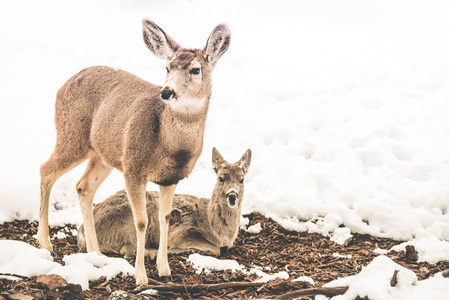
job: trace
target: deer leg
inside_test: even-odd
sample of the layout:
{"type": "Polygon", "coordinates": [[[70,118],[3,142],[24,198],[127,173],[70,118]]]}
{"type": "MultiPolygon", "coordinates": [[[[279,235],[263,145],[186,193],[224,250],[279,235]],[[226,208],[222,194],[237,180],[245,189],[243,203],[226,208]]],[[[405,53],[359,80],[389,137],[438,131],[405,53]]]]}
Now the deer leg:
{"type": "Polygon", "coordinates": [[[134,176],[125,175],[125,182],[129,201],[131,205],[136,229],[137,239],[135,270],[136,285],[143,285],[148,283],[148,278],[145,269],[145,255],[146,233],[148,223],[148,219],[146,209],[146,181],[136,180],[134,176]]]}
{"type": "Polygon", "coordinates": [[[53,249],[50,240],[49,234],[48,217],[50,192],[57,179],[70,170],[77,166],[85,160],[85,156],[80,156],[76,157],[72,156],[64,156],[65,151],[58,151],[56,148],[55,150],[48,160],[41,165],[40,170],[41,179],[40,190],[40,199],[39,222],[37,237],[40,247],[48,250],[51,252],[53,249]]]}
{"type": "Polygon", "coordinates": [[[98,188],[111,172],[112,168],[104,164],[98,155],[95,154],[90,157],[86,170],[76,186],[83,218],[86,244],[86,252],[92,252],[94,251],[101,255],[98,243],[95,228],[92,209],[94,196],[98,188]]]}
{"type": "Polygon", "coordinates": [[[170,215],[172,209],[172,205],[174,193],[177,185],[176,184],[169,186],[160,186],[159,209],[160,238],[156,264],[157,263],[158,272],[160,277],[166,277],[171,275],[170,268],[168,262],[168,255],[167,251],[168,245],[168,234],[170,215]]]}

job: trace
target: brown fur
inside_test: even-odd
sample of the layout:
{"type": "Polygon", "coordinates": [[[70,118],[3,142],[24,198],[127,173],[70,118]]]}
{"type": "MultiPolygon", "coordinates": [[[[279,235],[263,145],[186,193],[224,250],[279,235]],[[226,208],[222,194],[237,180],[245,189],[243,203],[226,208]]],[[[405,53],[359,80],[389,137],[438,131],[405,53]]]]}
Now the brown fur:
{"type": "Polygon", "coordinates": [[[184,50],[160,28],[149,20],[143,20],[144,41],[151,52],[157,56],[168,60],[170,64],[185,64],[186,69],[170,72],[163,87],[145,81],[127,72],[107,67],[92,67],[83,70],[67,81],[57,94],[55,109],[55,121],[57,133],[56,146],[51,156],[41,167],[41,190],[38,238],[41,247],[52,250],[48,232],[48,209],[50,192],[54,183],[59,177],[85,160],[90,160],[86,170],[76,187],[78,192],[86,233],[86,250],[100,252],[96,236],[92,212],[92,203],[95,192],[114,167],[124,174],[127,193],[130,201],[137,231],[136,284],[147,284],[147,278],[144,266],[144,233],[148,223],[145,207],[145,188],[148,180],[160,185],[161,204],[159,208],[160,236],[160,244],[157,262],[160,276],[170,276],[166,250],[167,244],[168,224],[164,218],[171,210],[172,201],[177,182],[189,175],[202,151],[205,122],[211,93],[211,73],[219,57],[226,51],[229,45],[215,39],[227,40],[231,36],[226,25],[219,25],[214,29],[208,42],[212,39],[223,46],[219,49],[207,46],[202,50],[184,50]],[[173,91],[169,99],[163,100],[161,92],[163,89],[173,91]],[[189,69],[201,67],[201,73],[197,75],[191,73],[189,69]]]}
{"type": "MultiPolygon", "coordinates": [[[[192,196],[175,194],[172,213],[165,217],[171,220],[168,238],[169,252],[180,252],[190,250],[199,250],[216,255],[220,255],[222,249],[232,247],[238,233],[240,225],[241,208],[244,192],[244,178],[251,162],[251,151],[247,150],[240,160],[233,164],[226,162],[214,147],[213,158],[214,169],[218,177],[211,199],[199,198],[192,196]],[[234,193],[236,205],[230,206],[228,193],[234,193]]],[[[105,253],[118,253],[127,256],[134,255],[136,251],[135,228],[132,222],[132,213],[125,191],[121,191],[96,205],[93,211],[100,250],[105,253]]],[[[155,192],[146,192],[146,198],[147,204],[146,208],[149,222],[146,234],[146,245],[147,253],[153,257],[159,244],[159,226],[157,213],[159,200],[159,194],[155,192]]],[[[81,225],[78,235],[78,245],[81,250],[85,248],[84,226],[81,225]]]]}

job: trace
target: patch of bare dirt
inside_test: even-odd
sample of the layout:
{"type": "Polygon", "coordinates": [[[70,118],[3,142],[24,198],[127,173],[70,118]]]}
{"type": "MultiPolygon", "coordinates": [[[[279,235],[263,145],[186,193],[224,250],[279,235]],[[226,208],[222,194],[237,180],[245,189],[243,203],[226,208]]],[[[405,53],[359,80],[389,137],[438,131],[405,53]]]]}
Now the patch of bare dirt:
{"type": "MultiPolygon", "coordinates": [[[[221,259],[233,259],[249,268],[257,266],[270,269],[265,273],[275,273],[286,271],[292,280],[301,276],[307,276],[313,279],[317,287],[341,277],[345,277],[359,273],[362,267],[370,263],[376,255],[373,250],[377,248],[388,249],[401,242],[365,235],[355,234],[351,241],[345,245],[339,245],[318,234],[300,233],[286,230],[272,220],[256,213],[247,216],[250,220],[250,225],[261,223],[262,231],[256,235],[241,230],[234,246],[221,259]],[[350,258],[334,256],[334,252],[344,256],[352,255],[350,258]]],[[[193,292],[161,292],[157,295],[147,296],[151,299],[239,299],[272,298],[291,291],[309,287],[307,283],[279,279],[257,287],[225,288],[213,291],[197,289],[193,292]]],[[[221,271],[198,274],[186,261],[190,253],[169,255],[169,261],[172,272],[173,283],[186,285],[193,284],[211,284],[231,282],[251,282],[257,279],[256,275],[247,275],[241,272],[221,271]]],[[[108,299],[112,292],[118,290],[132,292],[136,287],[134,277],[118,277],[108,281],[102,278],[90,283],[90,290],[79,292],[75,290],[66,291],[67,299],[108,299]]],[[[1,299],[13,299],[14,295],[32,296],[28,299],[56,299],[62,295],[36,286],[36,276],[18,281],[12,281],[4,278],[0,279],[1,299]]],[[[394,252],[387,254],[391,259],[416,273],[420,281],[438,272],[449,269],[449,260],[437,264],[417,263],[415,253],[394,252]]],[[[20,240],[37,247],[37,242],[33,237],[37,232],[37,222],[15,221],[0,225],[0,239],[20,240]]],[[[76,227],[69,225],[68,226],[51,228],[51,235],[64,230],[67,234],[66,238],[53,241],[55,261],[62,263],[63,256],[78,253],[76,238],[69,233],[76,227]]],[[[146,259],[146,267],[149,278],[158,279],[155,262],[146,259]]],[[[297,299],[313,299],[312,295],[297,299]]],[[[134,258],[128,260],[134,266],[134,258]]]]}

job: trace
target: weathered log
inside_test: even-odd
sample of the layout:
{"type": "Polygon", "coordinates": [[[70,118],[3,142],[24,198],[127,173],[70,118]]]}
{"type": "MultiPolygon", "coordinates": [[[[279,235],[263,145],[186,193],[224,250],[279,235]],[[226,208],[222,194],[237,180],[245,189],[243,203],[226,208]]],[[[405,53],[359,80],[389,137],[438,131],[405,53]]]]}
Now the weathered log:
{"type": "Polygon", "coordinates": [[[184,292],[194,293],[203,292],[213,291],[223,289],[232,288],[236,288],[259,287],[264,285],[267,283],[259,282],[224,282],[226,283],[210,284],[174,284],[152,285],[144,285],[140,286],[133,291],[136,292],[140,292],[144,290],[153,289],[159,291],[184,292]]]}
{"type": "Polygon", "coordinates": [[[290,292],[276,297],[275,299],[280,299],[284,300],[297,298],[303,296],[308,296],[323,295],[329,297],[331,297],[344,294],[348,289],[347,285],[340,287],[325,287],[311,288],[290,292]]]}

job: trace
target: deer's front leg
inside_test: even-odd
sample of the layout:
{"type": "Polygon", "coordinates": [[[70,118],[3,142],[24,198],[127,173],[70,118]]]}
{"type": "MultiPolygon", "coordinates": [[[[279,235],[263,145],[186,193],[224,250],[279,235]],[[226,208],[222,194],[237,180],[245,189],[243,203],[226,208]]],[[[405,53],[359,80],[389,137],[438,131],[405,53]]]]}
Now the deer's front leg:
{"type": "Polygon", "coordinates": [[[159,209],[160,238],[156,264],[157,262],[159,277],[167,277],[171,275],[170,268],[168,262],[168,255],[167,251],[168,243],[168,232],[169,228],[170,214],[172,209],[172,205],[174,193],[177,185],[176,184],[169,186],[160,186],[159,209]]]}
{"type": "Polygon", "coordinates": [[[136,179],[131,176],[125,176],[125,180],[128,197],[131,205],[135,223],[137,236],[137,247],[135,267],[135,277],[137,285],[143,285],[148,283],[148,279],[145,268],[145,239],[148,222],[148,219],[146,209],[146,183],[136,179]]]}

